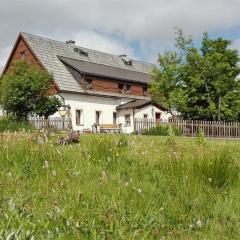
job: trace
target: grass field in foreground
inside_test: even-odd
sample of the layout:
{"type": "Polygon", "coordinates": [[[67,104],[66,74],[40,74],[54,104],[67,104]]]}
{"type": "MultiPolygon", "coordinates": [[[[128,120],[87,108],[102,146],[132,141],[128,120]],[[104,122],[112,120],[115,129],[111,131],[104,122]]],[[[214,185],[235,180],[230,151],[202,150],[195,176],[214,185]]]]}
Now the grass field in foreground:
{"type": "Polygon", "coordinates": [[[98,135],[81,136],[80,144],[65,146],[57,146],[54,139],[44,144],[36,144],[31,135],[25,134],[8,134],[0,139],[0,239],[12,239],[16,236],[21,239],[150,239],[240,239],[240,182],[239,178],[240,160],[240,141],[208,141],[204,144],[198,143],[193,139],[162,137],[98,135]]]}

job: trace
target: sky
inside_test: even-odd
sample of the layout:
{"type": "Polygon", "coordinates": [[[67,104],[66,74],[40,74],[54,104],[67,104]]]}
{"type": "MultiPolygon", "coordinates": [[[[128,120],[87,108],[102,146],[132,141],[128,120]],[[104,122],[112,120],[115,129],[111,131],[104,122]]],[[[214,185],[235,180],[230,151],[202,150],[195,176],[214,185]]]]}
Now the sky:
{"type": "Polygon", "coordinates": [[[240,0],[131,0],[0,0],[0,68],[3,67],[17,37],[19,32],[26,32],[57,40],[64,41],[71,39],[76,41],[77,45],[116,54],[125,54],[136,59],[154,63],[156,63],[158,54],[174,49],[175,27],[183,29],[186,34],[192,36],[196,42],[200,41],[203,32],[207,31],[212,38],[223,37],[233,41],[233,46],[240,50],[240,0]]]}

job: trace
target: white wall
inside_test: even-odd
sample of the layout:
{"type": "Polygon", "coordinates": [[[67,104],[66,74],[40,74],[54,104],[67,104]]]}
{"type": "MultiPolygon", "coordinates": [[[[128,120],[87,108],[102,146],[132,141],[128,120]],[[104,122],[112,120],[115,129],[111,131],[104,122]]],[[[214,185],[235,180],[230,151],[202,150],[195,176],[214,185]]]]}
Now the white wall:
{"type": "Polygon", "coordinates": [[[161,110],[155,107],[155,106],[150,105],[148,106],[147,106],[141,109],[136,109],[135,112],[135,118],[143,118],[144,114],[147,114],[149,119],[154,119],[155,121],[155,113],[161,113],[161,120],[163,120],[163,121],[168,119],[171,115],[171,114],[161,110]]]}
{"type": "MultiPolygon", "coordinates": [[[[112,98],[97,96],[84,95],[80,94],[62,93],[61,95],[65,100],[65,104],[71,106],[71,115],[73,127],[74,130],[79,130],[88,129],[92,130],[92,127],[95,122],[96,116],[96,111],[101,111],[100,124],[113,124],[113,113],[116,112],[117,114],[117,124],[122,124],[122,129],[124,133],[130,133],[134,131],[134,118],[143,118],[143,114],[148,114],[148,118],[155,119],[155,113],[160,111],[161,115],[161,119],[165,120],[171,115],[164,112],[153,106],[148,106],[141,109],[126,109],[116,111],[117,106],[133,100],[128,98],[112,98]],[[76,125],[76,110],[82,110],[81,123],[83,123],[79,126],[76,125]],[[125,115],[130,114],[131,123],[130,127],[125,125],[125,115]],[[151,110],[154,109],[154,112],[151,110]]],[[[57,112],[54,116],[59,116],[57,112]]]]}
{"type": "Polygon", "coordinates": [[[122,126],[123,132],[128,133],[132,133],[134,130],[134,119],[138,118],[142,119],[144,116],[144,114],[147,114],[149,119],[151,119],[155,120],[155,113],[161,113],[161,120],[166,121],[170,116],[171,118],[171,114],[170,114],[155,107],[155,106],[150,105],[140,109],[136,109],[135,108],[134,113],[132,109],[123,109],[118,112],[118,118],[120,123],[122,123],[122,126]],[[126,114],[130,114],[131,116],[131,126],[125,126],[125,116],[126,114]],[[134,118],[133,116],[134,114],[134,118]]]}
{"type": "MultiPolygon", "coordinates": [[[[124,98],[118,99],[120,98],[111,98],[96,96],[83,95],[79,94],[64,93],[60,95],[65,98],[65,104],[71,106],[71,114],[73,126],[74,131],[75,130],[79,130],[88,129],[92,130],[92,126],[95,122],[96,116],[95,117],[96,111],[101,111],[100,124],[112,124],[113,122],[113,113],[116,112],[116,106],[117,106],[132,100],[130,99],[124,98]],[[81,126],[76,126],[76,110],[82,110],[82,122],[81,126]]],[[[117,124],[119,124],[120,123],[117,118],[117,124]]]]}

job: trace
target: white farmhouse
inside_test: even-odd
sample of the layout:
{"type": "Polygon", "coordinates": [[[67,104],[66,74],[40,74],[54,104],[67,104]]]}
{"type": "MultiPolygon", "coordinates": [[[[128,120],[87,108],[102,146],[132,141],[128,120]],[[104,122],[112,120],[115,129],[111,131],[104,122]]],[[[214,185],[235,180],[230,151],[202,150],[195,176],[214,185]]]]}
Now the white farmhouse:
{"type": "Polygon", "coordinates": [[[164,107],[159,104],[152,101],[148,93],[148,85],[150,82],[150,74],[155,65],[131,59],[124,55],[118,56],[82,47],[76,46],[74,41],[61,42],[41,37],[26,33],[20,33],[3,71],[5,74],[13,60],[24,59],[44,69],[53,74],[55,86],[51,91],[52,94],[57,94],[64,100],[64,104],[70,106],[70,115],[72,119],[72,126],[74,130],[91,130],[94,124],[100,125],[121,124],[123,132],[129,133],[134,131],[134,119],[139,118],[150,118],[158,121],[167,119],[170,115],[164,107]]]}

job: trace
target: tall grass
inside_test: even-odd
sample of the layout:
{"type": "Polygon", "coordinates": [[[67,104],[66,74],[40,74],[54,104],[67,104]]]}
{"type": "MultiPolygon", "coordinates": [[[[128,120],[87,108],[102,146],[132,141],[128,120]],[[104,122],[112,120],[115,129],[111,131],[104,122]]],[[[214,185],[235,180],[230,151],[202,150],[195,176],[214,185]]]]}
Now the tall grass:
{"type": "Polygon", "coordinates": [[[73,239],[240,239],[240,223],[239,146],[240,142],[219,142],[207,141],[205,145],[199,145],[193,140],[178,138],[171,145],[166,138],[139,136],[82,136],[80,144],[65,146],[55,145],[55,138],[44,144],[36,144],[31,135],[27,134],[9,134],[2,137],[0,148],[0,236],[4,239],[10,236],[17,236],[21,239],[73,239]]]}

